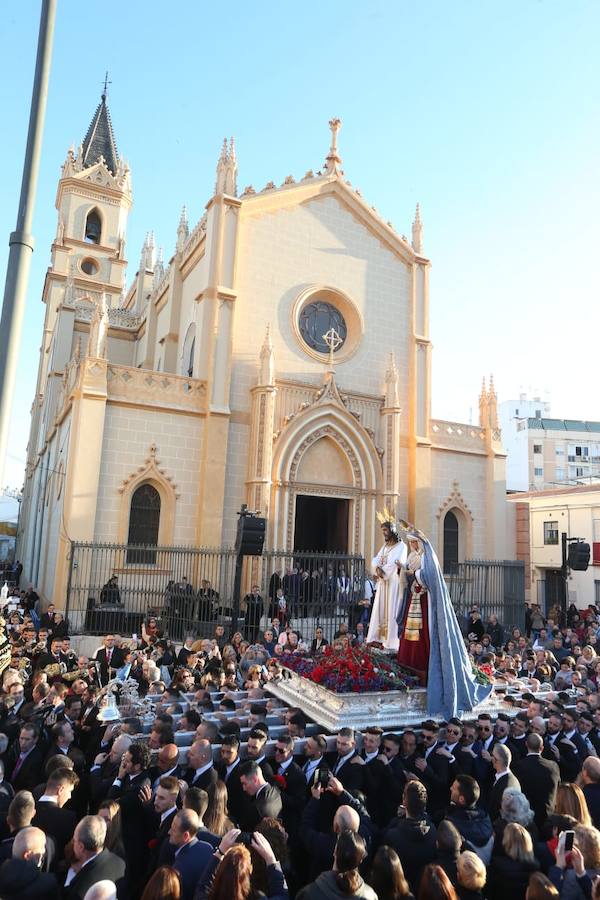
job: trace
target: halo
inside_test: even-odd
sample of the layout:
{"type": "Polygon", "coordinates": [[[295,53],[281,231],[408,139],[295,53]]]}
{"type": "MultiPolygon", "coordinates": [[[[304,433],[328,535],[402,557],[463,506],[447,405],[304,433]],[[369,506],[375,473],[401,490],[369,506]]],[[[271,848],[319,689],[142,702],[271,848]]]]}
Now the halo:
{"type": "Polygon", "coordinates": [[[377,512],[376,516],[378,521],[381,525],[388,524],[393,532],[397,534],[398,528],[396,518],[394,514],[391,510],[384,506],[383,510],[377,512]]]}

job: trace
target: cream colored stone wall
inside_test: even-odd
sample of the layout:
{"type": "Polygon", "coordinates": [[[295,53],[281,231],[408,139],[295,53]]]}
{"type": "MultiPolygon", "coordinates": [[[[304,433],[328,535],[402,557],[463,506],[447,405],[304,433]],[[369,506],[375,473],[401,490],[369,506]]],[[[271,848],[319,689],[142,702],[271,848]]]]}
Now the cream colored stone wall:
{"type": "Polygon", "coordinates": [[[414,523],[420,528],[434,537],[434,545],[441,557],[442,551],[439,539],[438,514],[439,510],[453,494],[454,482],[458,482],[458,489],[473,518],[472,542],[469,555],[472,558],[484,558],[488,555],[486,551],[486,524],[489,514],[493,515],[493,510],[487,510],[486,489],[486,473],[487,457],[453,453],[433,449],[431,456],[431,484],[429,501],[430,519],[428,523],[414,523]]]}
{"type": "Polygon", "coordinates": [[[230,423],[227,452],[225,498],[223,513],[222,543],[228,547],[234,544],[238,518],[236,514],[240,508],[240,504],[246,501],[246,492],[245,485],[248,463],[248,451],[250,435],[250,427],[242,424],[230,423]]]}
{"type": "Polygon", "coordinates": [[[151,444],[156,444],[160,466],[172,478],[179,496],[177,500],[173,544],[193,544],[198,492],[198,472],[203,421],[201,417],[144,409],[125,408],[108,403],[106,412],[95,533],[96,541],[117,541],[122,496],[119,489],[123,481],[143,465],[148,456],[151,444]]]}
{"type": "Polygon", "coordinates": [[[379,396],[383,393],[385,371],[389,352],[394,349],[399,375],[400,404],[408,409],[409,273],[405,265],[387,248],[332,195],[290,208],[242,220],[236,286],[238,293],[235,314],[231,402],[233,409],[250,409],[250,388],[256,383],[258,351],[262,343],[267,323],[271,323],[276,376],[321,384],[324,365],[310,358],[299,345],[292,331],[291,315],[294,302],[302,290],[315,283],[339,289],[348,295],[359,309],[368,326],[356,354],[336,367],[336,378],[340,389],[354,390],[379,396]]]}

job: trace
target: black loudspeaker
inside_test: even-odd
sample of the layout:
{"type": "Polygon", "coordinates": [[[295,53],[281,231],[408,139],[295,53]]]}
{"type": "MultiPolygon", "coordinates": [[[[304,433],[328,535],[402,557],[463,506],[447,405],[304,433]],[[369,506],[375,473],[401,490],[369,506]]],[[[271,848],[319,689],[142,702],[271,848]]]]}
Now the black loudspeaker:
{"type": "Polygon", "coordinates": [[[567,564],[572,570],[579,571],[587,571],[590,559],[590,544],[579,541],[570,544],[568,550],[568,555],[567,564]]]}
{"type": "Polygon", "coordinates": [[[266,524],[265,518],[250,516],[241,516],[238,521],[236,541],[235,549],[239,555],[260,556],[262,553],[265,536],[266,524]]]}

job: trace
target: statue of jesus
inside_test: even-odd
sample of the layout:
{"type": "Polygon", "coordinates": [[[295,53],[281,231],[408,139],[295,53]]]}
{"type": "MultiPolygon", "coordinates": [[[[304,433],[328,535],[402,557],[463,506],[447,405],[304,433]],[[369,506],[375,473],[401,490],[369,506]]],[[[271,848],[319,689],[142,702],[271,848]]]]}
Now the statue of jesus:
{"type": "Polygon", "coordinates": [[[391,652],[397,652],[399,647],[397,616],[402,594],[402,584],[399,571],[406,561],[407,551],[406,545],[400,540],[395,522],[392,516],[387,514],[382,517],[381,527],[385,543],[372,561],[372,567],[377,583],[376,591],[367,636],[367,643],[377,642],[382,644],[385,649],[391,652]]]}

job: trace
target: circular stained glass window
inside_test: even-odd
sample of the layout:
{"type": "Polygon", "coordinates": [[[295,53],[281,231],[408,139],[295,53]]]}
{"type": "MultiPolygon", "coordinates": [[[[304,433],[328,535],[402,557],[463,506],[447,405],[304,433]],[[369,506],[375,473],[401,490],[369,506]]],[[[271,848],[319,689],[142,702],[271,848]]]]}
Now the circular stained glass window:
{"type": "Polygon", "coordinates": [[[346,340],[347,334],[347,328],[345,320],[340,311],[330,303],[322,301],[315,301],[306,305],[301,311],[299,317],[299,327],[303,340],[315,351],[325,354],[329,354],[329,347],[323,336],[332,328],[336,331],[340,339],[339,345],[335,348],[335,352],[342,348],[346,340]]]}

